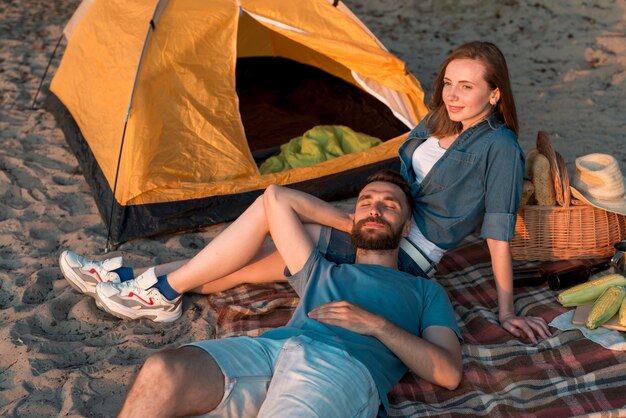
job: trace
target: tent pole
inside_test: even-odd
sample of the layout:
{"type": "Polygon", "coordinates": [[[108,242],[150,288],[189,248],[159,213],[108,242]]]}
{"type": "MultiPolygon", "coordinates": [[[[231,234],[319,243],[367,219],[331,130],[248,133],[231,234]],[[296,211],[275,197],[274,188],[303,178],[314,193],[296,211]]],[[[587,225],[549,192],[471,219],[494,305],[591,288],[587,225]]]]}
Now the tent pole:
{"type": "Polygon", "coordinates": [[[35,110],[35,106],[37,101],[38,96],[43,84],[50,67],[53,60],[56,54],[57,50],[60,45],[61,42],[64,37],[64,33],[63,35],[62,33],[58,40],[51,56],[46,67],[43,75],[41,79],[32,104],[31,106],[31,110],[35,110]]]}
{"type": "Polygon", "coordinates": [[[107,231],[107,238],[105,248],[105,254],[109,252],[111,248],[111,233],[112,227],[113,213],[115,206],[115,197],[117,188],[119,171],[121,163],[121,159],[124,142],[128,120],[129,113],[127,113],[124,125],[118,158],[115,177],[112,199],[111,200],[109,219],[107,231]]]}
{"type": "Polygon", "coordinates": [[[113,216],[113,212],[115,205],[116,193],[118,181],[118,176],[120,167],[123,148],[126,131],[131,110],[135,91],[136,90],[139,73],[151,34],[155,29],[155,23],[162,13],[168,2],[164,0],[159,0],[156,5],[151,19],[149,25],[139,59],[132,87],[122,135],[114,183],[109,220],[107,231],[107,238],[105,246],[105,253],[108,253],[111,248],[111,236],[113,216]]]}

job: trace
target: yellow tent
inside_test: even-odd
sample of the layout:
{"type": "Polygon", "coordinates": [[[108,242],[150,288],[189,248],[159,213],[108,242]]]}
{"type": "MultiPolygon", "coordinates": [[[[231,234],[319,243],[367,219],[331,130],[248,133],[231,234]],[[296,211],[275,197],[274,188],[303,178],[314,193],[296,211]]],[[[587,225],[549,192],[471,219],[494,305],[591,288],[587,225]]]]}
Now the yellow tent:
{"type": "Polygon", "coordinates": [[[309,191],[325,199],[344,197],[354,192],[367,173],[393,163],[404,134],[426,114],[420,83],[406,70],[405,63],[388,52],[368,29],[341,2],[324,0],[160,0],[84,0],[64,31],[68,45],[51,85],[48,107],[55,113],[92,189],[112,240],[117,243],[138,237],[208,225],[233,219],[271,182],[309,191]],[[309,166],[266,175],[258,173],[259,158],[273,154],[279,145],[317,125],[341,124],[384,140],[383,145],[309,166]]]}

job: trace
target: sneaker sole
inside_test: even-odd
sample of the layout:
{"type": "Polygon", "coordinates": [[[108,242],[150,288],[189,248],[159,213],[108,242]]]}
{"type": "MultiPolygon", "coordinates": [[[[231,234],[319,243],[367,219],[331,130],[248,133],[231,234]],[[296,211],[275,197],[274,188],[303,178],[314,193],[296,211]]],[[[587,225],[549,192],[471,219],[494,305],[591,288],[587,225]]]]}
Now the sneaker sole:
{"type": "Polygon", "coordinates": [[[94,299],[96,307],[101,311],[106,312],[108,313],[101,303],[99,301],[95,294],[94,297],[94,299]]]}
{"type": "Polygon", "coordinates": [[[59,264],[61,271],[63,275],[70,285],[73,288],[81,293],[91,296],[95,296],[95,285],[92,286],[87,283],[81,278],[66,261],[64,256],[66,252],[64,251],[59,258],[59,264]]]}
{"type": "Polygon", "coordinates": [[[102,298],[99,293],[96,287],[95,296],[97,305],[110,314],[118,318],[128,320],[149,319],[155,322],[161,322],[166,323],[173,322],[180,318],[182,314],[181,310],[172,313],[163,311],[159,312],[147,312],[145,311],[132,309],[118,303],[107,298],[102,298]]]}

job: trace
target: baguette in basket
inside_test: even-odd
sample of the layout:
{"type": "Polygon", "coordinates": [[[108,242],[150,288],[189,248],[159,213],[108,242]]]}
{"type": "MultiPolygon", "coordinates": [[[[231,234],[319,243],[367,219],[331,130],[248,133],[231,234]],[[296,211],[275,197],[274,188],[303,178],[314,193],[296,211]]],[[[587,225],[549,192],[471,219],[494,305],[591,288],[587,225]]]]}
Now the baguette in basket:
{"type": "Polygon", "coordinates": [[[538,205],[543,206],[554,206],[557,204],[553,176],[548,158],[542,154],[537,154],[533,161],[531,171],[535,197],[538,205]]]}
{"type": "MultiPolygon", "coordinates": [[[[523,192],[522,204],[518,213],[514,237],[511,244],[512,255],[514,260],[547,261],[580,258],[609,257],[613,255],[613,244],[626,236],[626,197],[622,207],[623,213],[608,211],[606,207],[592,206],[590,198],[582,194],[574,185],[571,192],[578,199],[571,199],[570,182],[565,162],[560,154],[554,150],[546,132],[539,132],[537,139],[537,152],[531,150],[527,157],[527,163],[533,165],[527,172],[533,173],[532,184],[535,190],[532,196],[528,196],[523,192]],[[541,194],[550,188],[545,184],[545,161],[540,169],[535,162],[545,156],[550,163],[550,175],[554,186],[555,204],[545,205],[548,201],[541,199],[541,194]],[[535,178],[534,173],[543,171],[540,178],[535,178]]],[[[579,166],[588,168],[591,164],[586,164],[583,157],[583,162],[578,165],[574,183],[578,184],[579,178],[590,179],[589,172],[581,175],[579,166]]],[[[609,169],[610,175],[605,176],[610,178],[615,177],[615,169],[609,169]]],[[[525,190],[530,187],[525,184],[525,190]]],[[[614,207],[620,206],[614,203],[614,207]]]]}

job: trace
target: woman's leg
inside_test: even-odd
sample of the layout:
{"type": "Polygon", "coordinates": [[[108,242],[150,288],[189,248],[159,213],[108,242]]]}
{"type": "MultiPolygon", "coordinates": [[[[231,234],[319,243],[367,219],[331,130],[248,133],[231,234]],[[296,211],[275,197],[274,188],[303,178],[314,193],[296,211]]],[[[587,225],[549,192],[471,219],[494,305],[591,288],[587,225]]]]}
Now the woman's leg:
{"type": "MultiPolygon", "coordinates": [[[[218,292],[230,289],[244,283],[267,283],[286,280],[284,275],[285,263],[272,242],[266,242],[250,262],[238,270],[235,271],[222,277],[211,279],[210,275],[205,275],[205,281],[196,287],[188,290],[195,293],[206,294],[218,292]]],[[[178,261],[156,266],[156,275],[158,276],[171,273],[184,265],[188,261],[178,261]]],[[[321,226],[314,224],[309,224],[304,226],[315,244],[317,244],[320,236],[321,226]]],[[[148,268],[136,268],[134,270],[136,277],[148,268]]]]}
{"type": "MultiPolygon", "coordinates": [[[[223,277],[217,278],[213,280],[208,280],[204,283],[190,290],[190,292],[202,294],[209,294],[230,289],[244,283],[267,283],[286,280],[284,275],[285,263],[272,242],[267,242],[262,247],[259,253],[246,265],[240,269],[223,277]]],[[[156,266],[156,275],[158,276],[171,274],[185,264],[190,260],[182,260],[161,264],[156,266]]],[[[306,228],[310,235],[312,240],[317,243],[319,237],[320,225],[306,225],[306,228]]],[[[151,267],[141,267],[139,268],[133,268],[134,277],[137,277],[151,267]]]]}
{"type": "MultiPolygon", "coordinates": [[[[267,283],[275,281],[285,281],[284,270],[285,265],[280,255],[272,244],[268,243],[254,259],[247,265],[231,274],[225,276],[202,284],[197,287],[190,290],[190,292],[202,294],[209,294],[230,289],[244,283],[267,283]]],[[[157,276],[168,275],[180,268],[190,260],[181,260],[155,266],[157,276]]],[[[142,267],[140,268],[133,268],[133,274],[136,278],[151,267],[142,267]]]]}
{"type": "Polygon", "coordinates": [[[218,292],[230,289],[244,283],[267,283],[286,280],[284,274],[285,264],[282,258],[275,248],[272,242],[265,245],[261,251],[249,264],[238,270],[225,276],[203,284],[191,290],[193,293],[208,294],[218,292]]]}
{"type": "MultiPolygon", "coordinates": [[[[189,258],[184,260],[180,260],[162,264],[155,266],[156,270],[156,275],[159,276],[163,275],[167,275],[178,269],[188,262],[189,258]]],[[[133,274],[136,278],[151,267],[142,267],[140,268],[133,268],[133,274]]]]}
{"type": "MultiPolygon", "coordinates": [[[[215,280],[229,275],[244,267],[254,259],[260,251],[269,232],[262,198],[258,198],[245,212],[205,246],[197,255],[167,275],[167,280],[170,286],[179,293],[183,293],[215,280]]],[[[165,266],[166,271],[169,266],[165,266]]]]}
{"type": "MultiPolygon", "coordinates": [[[[285,264],[273,244],[263,245],[269,232],[262,199],[257,199],[243,214],[216,237],[195,256],[186,262],[182,261],[158,266],[156,276],[166,274],[170,286],[179,293],[191,291],[202,293],[209,293],[226,290],[242,283],[257,283],[284,280],[284,273],[285,264]]],[[[319,237],[320,225],[308,225],[307,229],[316,244],[319,237]]]]}

